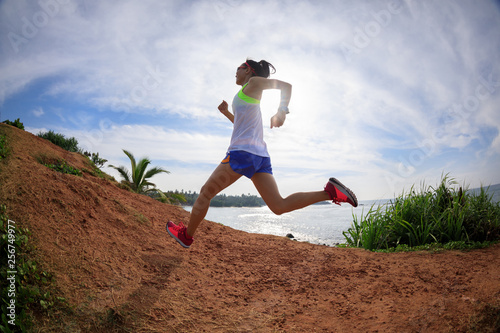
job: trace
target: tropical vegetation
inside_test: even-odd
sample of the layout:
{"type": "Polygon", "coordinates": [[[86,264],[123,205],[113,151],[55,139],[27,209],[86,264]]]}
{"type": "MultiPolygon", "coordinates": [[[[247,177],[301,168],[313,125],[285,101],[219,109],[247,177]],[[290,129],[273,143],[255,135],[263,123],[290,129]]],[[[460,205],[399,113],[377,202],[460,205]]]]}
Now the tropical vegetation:
{"type": "Polygon", "coordinates": [[[7,143],[6,136],[4,135],[0,135],[0,160],[6,158],[9,152],[9,148],[7,143]]]}
{"type": "Polygon", "coordinates": [[[85,151],[79,147],[77,139],[74,137],[67,138],[62,134],[50,130],[46,132],[41,132],[36,135],[41,137],[66,150],[72,152],[76,152],[84,155],[90,159],[98,169],[102,168],[107,161],[107,160],[100,157],[98,153],[92,153],[85,151]]]}
{"type": "Polygon", "coordinates": [[[83,154],[89,158],[94,164],[97,168],[101,169],[108,160],[105,159],[100,157],[99,154],[100,153],[92,153],[85,151],[83,154]]]}
{"type": "Polygon", "coordinates": [[[17,119],[13,121],[7,120],[3,121],[3,123],[16,127],[23,130],[25,129],[23,124],[20,120],[20,118],[17,118],[17,119]]]}
{"type": "Polygon", "coordinates": [[[477,193],[468,191],[461,186],[457,188],[458,183],[447,175],[442,177],[441,183],[435,187],[422,185],[419,192],[412,186],[408,193],[404,193],[394,199],[387,205],[372,206],[366,214],[362,214],[359,219],[353,213],[353,222],[351,227],[343,233],[348,245],[354,247],[360,247],[370,250],[386,249],[403,245],[412,247],[435,243],[445,244],[452,242],[471,243],[496,241],[500,239],[500,203],[494,202],[484,187],[477,193]]]}
{"type": "Polygon", "coordinates": [[[156,188],[156,185],[150,182],[150,178],[161,173],[171,173],[168,171],[159,167],[148,168],[151,162],[150,158],[144,157],[137,161],[132,153],[126,150],[122,150],[130,160],[131,164],[131,170],[129,171],[126,167],[122,166],[117,167],[113,165],[108,166],[118,171],[122,179],[122,183],[126,186],[133,192],[141,194],[157,193],[161,196],[164,196],[163,192],[156,188]]]}
{"type": "Polygon", "coordinates": [[[51,130],[50,130],[46,132],[41,132],[37,134],[37,136],[43,138],[64,149],[71,152],[80,152],[77,139],[73,137],[69,138],[66,138],[63,134],[57,133],[51,130]]]}
{"type": "MultiPolygon", "coordinates": [[[[152,183],[148,180],[155,175],[162,173],[169,173],[169,171],[156,167],[146,170],[151,162],[148,158],[142,158],[138,162],[130,152],[123,150],[125,154],[129,157],[131,164],[131,172],[126,167],[122,166],[117,167],[112,165],[108,166],[117,170],[123,179],[121,184],[131,191],[141,194],[146,194],[160,201],[172,204],[183,204],[186,200],[181,194],[172,192],[163,192],[156,188],[155,184],[152,183]]],[[[73,137],[68,138],[61,134],[50,130],[46,132],[41,132],[37,135],[70,152],[76,152],[84,155],[93,163],[96,168],[93,172],[102,175],[101,169],[108,160],[100,157],[98,153],[91,153],[80,148],[77,139],[73,137]]],[[[50,163],[43,161],[39,162],[59,172],[81,175],[80,170],[72,170],[64,161],[55,163],[50,163]]]]}
{"type": "Polygon", "coordinates": [[[34,254],[34,247],[29,243],[30,231],[26,228],[19,227],[14,221],[9,220],[6,211],[6,206],[0,204],[0,251],[2,259],[0,270],[1,309],[0,332],[28,332],[33,327],[32,316],[34,312],[47,316],[54,307],[66,308],[66,299],[55,296],[54,279],[52,274],[41,270],[37,264],[34,254]]]}
{"type": "MultiPolygon", "coordinates": [[[[223,194],[219,194],[211,200],[210,206],[215,207],[260,207],[265,205],[263,199],[255,195],[247,195],[243,194],[240,196],[229,195],[223,194]]],[[[200,195],[196,192],[186,192],[182,191],[180,192],[186,199],[186,205],[192,206],[198,197],[200,195]]]]}

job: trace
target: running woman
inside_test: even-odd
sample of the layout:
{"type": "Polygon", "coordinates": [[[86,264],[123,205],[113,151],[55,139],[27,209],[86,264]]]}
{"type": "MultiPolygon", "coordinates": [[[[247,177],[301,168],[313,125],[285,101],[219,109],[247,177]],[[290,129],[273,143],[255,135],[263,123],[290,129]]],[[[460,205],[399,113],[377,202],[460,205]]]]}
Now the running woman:
{"type": "Polygon", "coordinates": [[[279,89],[281,93],[281,102],[276,114],[272,116],[270,124],[271,128],[282,126],[289,112],[288,107],[291,96],[292,87],[289,83],[274,79],[269,79],[271,69],[276,73],[275,67],[263,59],[259,62],[248,60],[237,68],[236,75],[236,84],[242,86],[234,98],[232,104],[234,114],[229,111],[227,102],[223,101],[218,107],[219,111],[234,124],[230,145],[226,156],[216,168],[201,189],[198,197],[192,208],[189,223],[187,227],[181,222],[177,225],[169,221],[166,227],[169,234],[183,247],[189,248],[192,243],[195,232],[208,211],[211,200],[220,192],[243,176],[250,179],[271,211],[278,215],[302,208],[321,201],[330,200],[337,204],[344,202],[348,203],[355,207],[359,204],[353,192],[335,178],[330,178],[323,191],[295,193],[285,198],[281,196],[272,172],[271,162],[263,136],[263,125],[260,106],[260,101],[264,90],[271,89],[279,89]]]}

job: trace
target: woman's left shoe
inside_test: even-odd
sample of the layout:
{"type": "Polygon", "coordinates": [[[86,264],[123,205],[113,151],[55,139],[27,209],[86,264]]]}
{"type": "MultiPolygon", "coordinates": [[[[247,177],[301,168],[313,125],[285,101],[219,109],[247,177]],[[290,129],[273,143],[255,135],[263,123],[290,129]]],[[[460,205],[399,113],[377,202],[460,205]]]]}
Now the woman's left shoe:
{"type": "Polygon", "coordinates": [[[185,248],[189,248],[192,243],[194,239],[194,238],[188,235],[187,233],[187,229],[183,224],[181,221],[178,226],[173,223],[174,222],[168,221],[166,228],[167,231],[179,244],[185,248]]]}

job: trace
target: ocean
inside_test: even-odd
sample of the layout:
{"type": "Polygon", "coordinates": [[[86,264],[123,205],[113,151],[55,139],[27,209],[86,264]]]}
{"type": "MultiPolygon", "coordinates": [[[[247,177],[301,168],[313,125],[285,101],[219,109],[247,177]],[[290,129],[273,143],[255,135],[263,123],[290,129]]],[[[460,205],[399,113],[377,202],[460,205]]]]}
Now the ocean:
{"type": "MultiPolygon", "coordinates": [[[[383,200],[360,201],[358,207],[354,208],[346,203],[341,206],[330,203],[314,205],[278,216],[271,212],[267,206],[259,207],[210,207],[205,219],[220,223],[226,226],[251,233],[268,234],[284,237],[288,234],[292,234],[297,241],[301,241],[331,246],[346,242],[343,232],[348,230],[352,223],[354,214],[360,220],[362,214],[366,214],[372,206],[377,207],[388,203],[392,200],[383,200]]],[[[493,202],[500,202],[500,184],[491,186],[488,190],[493,202]]],[[[478,194],[480,189],[471,189],[472,194],[478,194]]],[[[190,212],[192,207],[187,205],[184,209],[190,212]]]]}
{"type": "MultiPolygon", "coordinates": [[[[366,202],[360,202],[359,206],[355,208],[347,204],[340,206],[331,203],[326,204],[314,205],[298,210],[278,216],[271,212],[267,206],[259,207],[210,207],[206,217],[207,220],[220,223],[226,226],[251,233],[264,234],[268,234],[285,237],[288,234],[292,234],[297,241],[301,241],[331,246],[346,242],[342,232],[348,230],[353,220],[353,213],[359,218],[363,211],[367,213],[374,201],[366,202]]],[[[183,208],[190,212],[192,207],[187,206],[183,208]]]]}

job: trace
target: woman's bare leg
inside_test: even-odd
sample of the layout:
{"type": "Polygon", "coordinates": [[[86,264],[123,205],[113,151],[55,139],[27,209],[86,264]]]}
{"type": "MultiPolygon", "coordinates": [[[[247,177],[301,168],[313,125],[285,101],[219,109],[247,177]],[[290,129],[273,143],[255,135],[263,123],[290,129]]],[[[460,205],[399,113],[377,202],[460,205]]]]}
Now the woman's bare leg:
{"type": "Polygon", "coordinates": [[[329,200],[329,196],[326,191],[304,192],[295,193],[285,198],[282,198],[273,175],[268,173],[256,173],[251,179],[253,182],[259,193],[268,206],[275,214],[280,215],[284,213],[299,209],[321,201],[329,200]]]}
{"type": "Polygon", "coordinates": [[[233,171],[228,163],[226,164],[219,164],[200,191],[200,195],[195,202],[192,208],[190,219],[187,229],[187,233],[189,236],[193,236],[200,223],[205,217],[209,208],[210,202],[218,193],[232,184],[241,177],[241,175],[233,171]]]}

